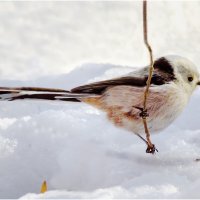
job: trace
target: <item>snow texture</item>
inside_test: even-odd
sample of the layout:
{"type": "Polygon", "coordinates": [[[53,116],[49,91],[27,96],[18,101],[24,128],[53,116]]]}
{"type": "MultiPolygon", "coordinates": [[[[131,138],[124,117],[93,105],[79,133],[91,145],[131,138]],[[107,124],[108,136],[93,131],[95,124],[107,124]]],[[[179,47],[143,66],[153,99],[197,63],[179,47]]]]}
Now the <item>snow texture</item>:
{"type": "MultiPolygon", "coordinates": [[[[115,127],[106,119],[106,114],[85,104],[60,102],[40,101],[30,101],[0,102],[0,198],[19,198],[23,199],[48,198],[199,198],[200,194],[200,163],[194,160],[200,157],[200,136],[199,114],[200,90],[196,90],[189,104],[178,120],[160,134],[153,135],[152,140],[160,151],[154,156],[145,153],[146,146],[134,134],[115,127]],[[49,191],[44,194],[39,194],[41,184],[46,179],[49,191]]],[[[134,67],[123,67],[147,65],[148,55],[143,43],[142,30],[142,2],[15,2],[2,2],[0,4],[0,46],[0,70],[0,86],[30,86],[53,87],[68,89],[86,83],[113,77],[130,72],[134,67]]],[[[198,67],[200,50],[198,45],[200,40],[199,28],[200,2],[180,2],[149,2],[149,38],[153,47],[155,57],[173,53],[184,56],[192,60],[198,67]]]]}

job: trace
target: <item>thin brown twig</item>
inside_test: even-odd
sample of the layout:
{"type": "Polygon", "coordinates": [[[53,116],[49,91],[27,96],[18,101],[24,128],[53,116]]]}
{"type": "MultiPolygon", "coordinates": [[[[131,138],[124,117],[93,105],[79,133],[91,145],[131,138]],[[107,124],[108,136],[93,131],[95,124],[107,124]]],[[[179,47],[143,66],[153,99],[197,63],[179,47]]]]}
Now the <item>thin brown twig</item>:
{"type": "MultiPolygon", "coordinates": [[[[146,112],[147,110],[147,98],[149,93],[149,89],[151,82],[151,80],[154,68],[153,65],[154,65],[152,49],[148,41],[148,37],[147,20],[147,1],[145,0],[143,2],[143,28],[144,38],[144,42],[148,50],[150,58],[150,63],[148,79],[147,78],[145,93],[144,91],[143,107],[143,111],[146,112]]],[[[150,133],[148,127],[146,119],[146,116],[144,116],[142,117],[145,131],[146,135],[147,143],[148,146],[147,151],[149,148],[150,152],[150,153],[154,153],[156,149],[155,148],[151,141],[150,137],[150,133]]]]}

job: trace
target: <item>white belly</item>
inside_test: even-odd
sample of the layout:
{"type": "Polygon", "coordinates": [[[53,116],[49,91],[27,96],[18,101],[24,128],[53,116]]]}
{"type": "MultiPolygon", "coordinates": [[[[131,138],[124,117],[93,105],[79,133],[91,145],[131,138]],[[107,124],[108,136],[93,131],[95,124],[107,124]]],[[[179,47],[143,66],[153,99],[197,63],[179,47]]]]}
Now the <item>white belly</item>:
{"type": "MultiPolygon", "coordinates": [[[[101,108],[108,113],[108,118],[116,125],[122,127],[135,133],[139,133],[140,134],[144,133],[144,129],[142,120],[139,115],[141,111],[134,107],[135,106],[143,108],[143,102],[144,88],[133,87],[129,86],[117,86],[107,90],[101,98],[101,108]]],[[[149,116],[147,119],[148,125],[150,132],[157,132],[162,130],[171,124],[178,116],[183,110],[188,101],[188,96],[185,95],[174,86],[168,85],[162,87],[152,87],[149,94],[147,102],[147,109],[149,116]]]]}

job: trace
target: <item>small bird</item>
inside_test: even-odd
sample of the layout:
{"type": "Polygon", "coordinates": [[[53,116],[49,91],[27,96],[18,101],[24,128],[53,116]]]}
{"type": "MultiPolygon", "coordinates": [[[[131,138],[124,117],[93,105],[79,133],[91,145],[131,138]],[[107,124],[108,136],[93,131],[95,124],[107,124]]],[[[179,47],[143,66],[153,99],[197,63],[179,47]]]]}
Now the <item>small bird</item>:
{"type": "MultiPolygon", "coordinates": [[[[144,130],[143,121],[141,117],[141,111],[143,107],[143,99],[149,72],[149,66],[146,66],[121,77],[88,84],[74,88],[70,91],[57,89],[25,87],[12,88],[8,87],[0,87],[0,100],[7,100],[9,101],[27,99],[38,99],[83,102],[91,105],[107,113],[108,119],[113,122],[116,126],[124,128],[138,135],[143,134],[144,130]]],[[[147,119],[148,126],[150,133],[158,132],[169,126],[181,113],[187,104],[194,90],[200,83],[199,73],[195,65],[189,60],[180,56],[169,55],[157,59],[154,63],[154,69],[148,96],[147,101],[147,109],[149,117],[147,119]]]]}

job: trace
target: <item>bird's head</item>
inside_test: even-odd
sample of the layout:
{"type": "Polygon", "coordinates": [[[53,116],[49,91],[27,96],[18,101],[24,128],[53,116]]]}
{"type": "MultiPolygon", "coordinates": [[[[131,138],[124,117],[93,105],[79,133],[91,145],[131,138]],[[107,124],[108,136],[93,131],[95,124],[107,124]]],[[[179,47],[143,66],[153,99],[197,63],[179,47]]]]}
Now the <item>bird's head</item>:
{"type": "Polygon", "coordinates": [[[164,71],[173,79],[174,83],[181,87],[179,88],[182,89],[189,95],[193,94],[192,93],[199,84],[200,86],[200,76],[196,66],[189,60],[183,57],[179,56],[169,55],[171,56],[166,56],[159,59],[155,61],[154,67],[156,68],[159,64],[159,69],[162,65],[164,71]]]}

